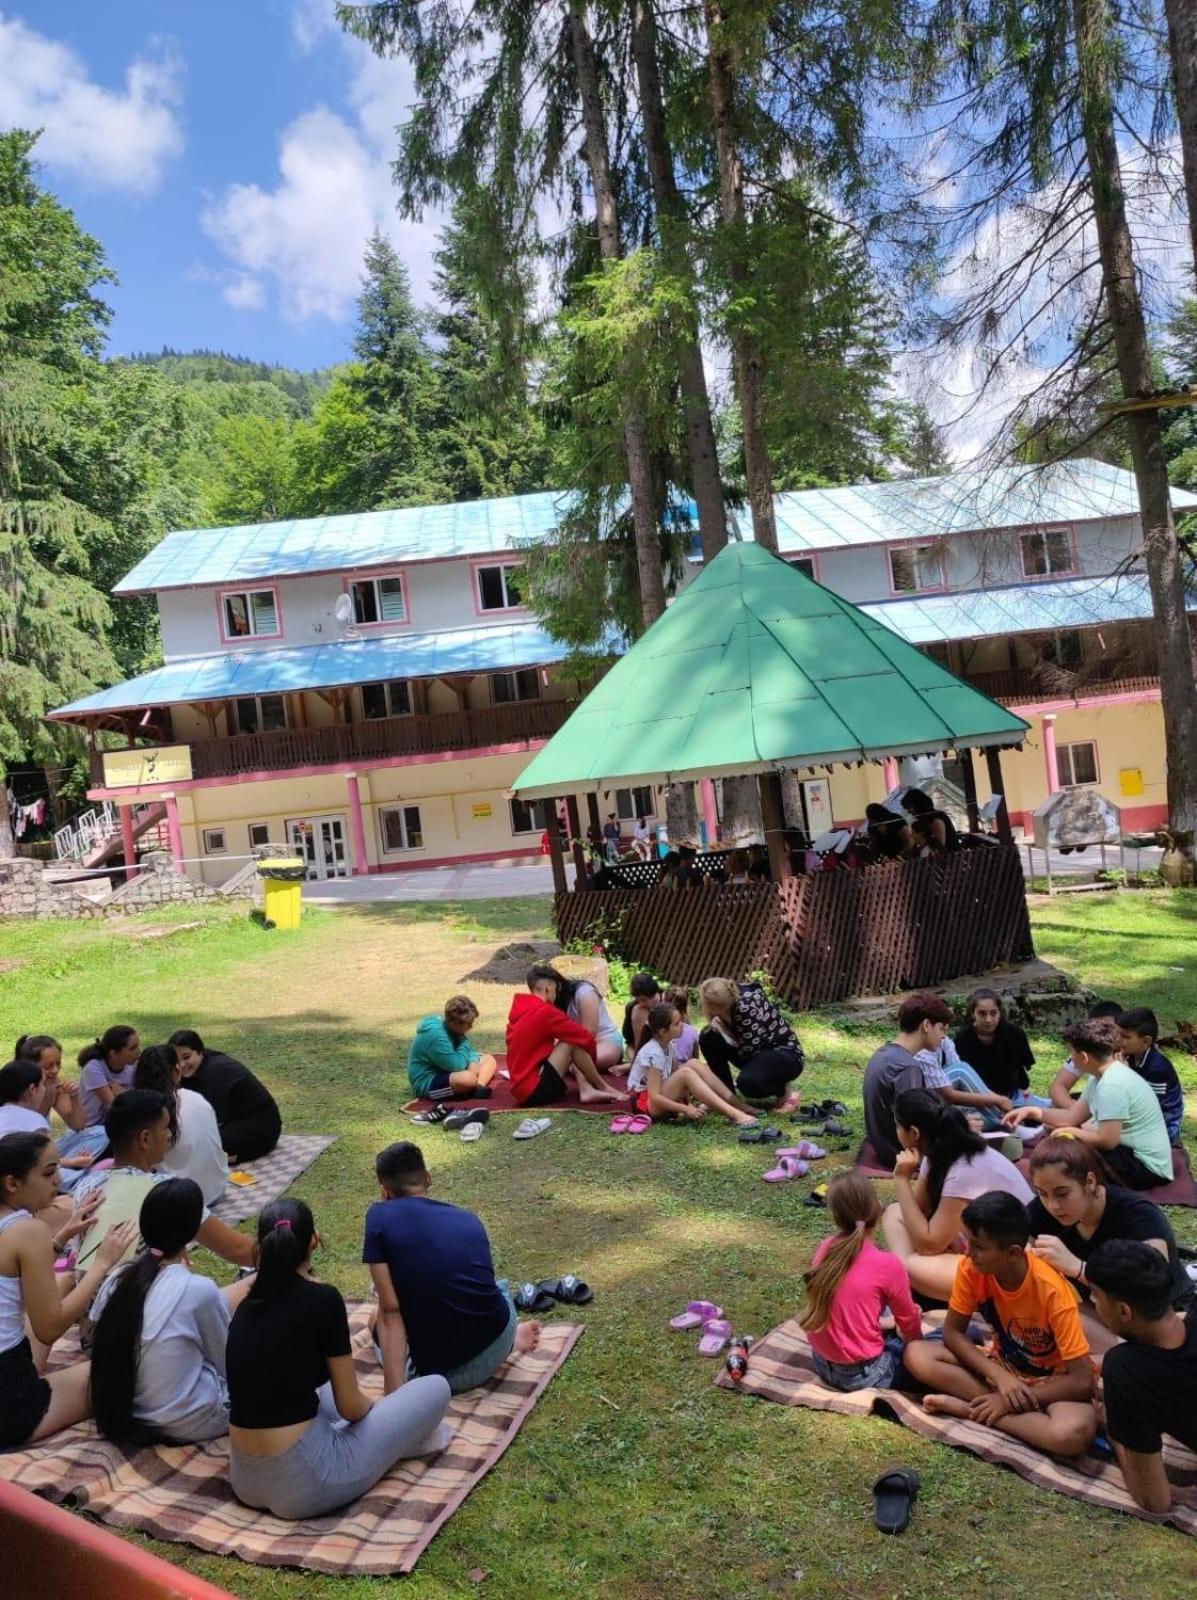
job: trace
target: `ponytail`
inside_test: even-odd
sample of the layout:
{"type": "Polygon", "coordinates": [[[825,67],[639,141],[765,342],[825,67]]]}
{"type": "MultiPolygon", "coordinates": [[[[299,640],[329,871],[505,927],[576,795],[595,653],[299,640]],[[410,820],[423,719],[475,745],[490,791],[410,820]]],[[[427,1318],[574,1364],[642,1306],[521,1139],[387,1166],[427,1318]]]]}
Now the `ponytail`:
{"type": "Polygon", "coordinates": [[[137,1090],[149,1090],[161,1094],[167,1104],[172,1147],[177,1143],[179,1135],[179,1111],[178,1088],[176,1083],[177,1055],[173,1044],[146,1047],[142,1052],[135,1070],[133,1088],[137,1090]]]}
{"type": "Polygon", "coordinates": [[[828,1246],[817,1266],[805,1274],[806,1300],[798,1319],[801,1326],[809,1333],[826,1327],[836,1294],[844,1278],[857,1259],[866,1240],[881,1218],[881,1207],[873,1184],[858,1171],[853,1169],[839,1174],[829,1182],[826,1199],[829,1211],[839,1231],[828,1246]]]}
{"type": "Polygon", "coordinates": [[[48,1049],[62,1049],[58,1040],[48,1035],[26,1035],[17,1039],[14,1051],[14,1057],[19,1060],[29,1060],[37,1062],[44,1051],[48,1049]]]}
{"type": "Polygon", "coordinates": [[[146,1300],[164,1260],[178,1255],[197,1235],[203,1216],[203,1197],[199,1186],[189,1178],[174,1178],[156,1184],[142,1203],[138,1224],[146,1248],[131,1262],[119,1270],[94,1327],[94,1341],[89,1382],[92,1406],[100,1434],[117,1441],[128,1435],[133,1423],[140,1348],[146,1300]]]}
{"type": "Polygon", "coordinates": [[[962,1111],[945,1103],[936,1093],[920,1089],[904,1091],[896,1097],[894,1105],[895,1120],[900,1126],[914,1130],[919,1134],[927,1159],[926,1192],[930,1216],[938,1208],[947,1174],[954,1164],[962,1160],[969,1162],[986,1148],[985,1140],[971,1130],[962,1111]]]}
{"type": "Polygon", "coordinates": [[[80,1068],[86,1067],[91,1061],[100,1060],[106,1063],[108,1055],[124,1049],[137,1030],[133,1026],[123,1025],[115,1025],[109,1028],[90,1045],[84,1047],[78,1054],[77,1061],[80,1068]]]}
{"type": "Polygon", "coordinates": [[[256,1253],[258,1271],[245,1303],[270,1301],[278,1298],[290,1287],[298,1270],[310,1256],[315,1236],[315,1227],[311,1209],[300,1199],[284,1198],[265,1207],[259,1216],[256,1253]]]}

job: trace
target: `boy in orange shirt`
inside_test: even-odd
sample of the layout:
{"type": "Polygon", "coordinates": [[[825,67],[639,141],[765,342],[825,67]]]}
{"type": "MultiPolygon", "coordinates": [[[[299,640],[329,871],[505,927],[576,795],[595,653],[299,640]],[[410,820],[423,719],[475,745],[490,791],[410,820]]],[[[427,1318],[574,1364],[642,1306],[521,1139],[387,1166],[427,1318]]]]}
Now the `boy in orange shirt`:
{"type": "Polygon", "coordinates": [[[957,1269],[942,1342],[923,1340],[907,1345],[903,1359],[910,1374],[930,1391],[922,1401],[927,1411],[986,1424],[1054,1455],[1071,1456],[1086,1453],[1095,1435],[1097,1420],[1092,1401],[1093,1373],[1074,1291],[1057,1270],[1025,1250],[1030,1233],[1026,1209],[1010,1194],[992,1191],[973,1200],[962,1213],[969,1246],[957,1269]],[[969,1318],[978,1311],[994,1331],[990,1349],[980,1350],[968,1337],[969,1318]]]}

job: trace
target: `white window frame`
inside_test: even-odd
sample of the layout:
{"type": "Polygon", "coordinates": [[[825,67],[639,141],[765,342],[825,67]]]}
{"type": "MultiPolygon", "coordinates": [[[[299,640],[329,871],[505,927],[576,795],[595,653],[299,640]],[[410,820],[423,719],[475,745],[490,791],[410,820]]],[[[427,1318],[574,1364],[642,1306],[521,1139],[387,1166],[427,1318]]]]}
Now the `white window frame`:
{"type": "Polygon", "coordinates": [[[552,802],[548,800],[524,801],[515,796],[508,801],[512,836],[542,835],[550,828],[552,820],[552,802]],[[516,807],[523,807],[528,816],[528,825],[520,827],[516,807]]]}
{"type": "Polygon", "coordinates": [[[1086,786],[1097,786],[1100,782],[1100,769],[1096,740],[1078,740],[1058,745],[1056,750],[1058,779],[1062,788],[1086,786]],[[1076,757],[1074,752],[1083,749],[1090,751],[1094,776],[1086,779],[1077,779],[1075,775],[1076,769],[1076,757]]]}
{"type": "Polygon", "coordinates": [[[370,575],[366,577],[346,579],[346,584],[353,610],[355,626],[362,629],[380,629],[406,625],[411,621],[407,581],[404,573],[400,571],[390,571],[370,575]],[[384,617],[383,612],[383,596],[381,586],[385,584],[398,584],[402,607],[402,615],[397,617],[384,617]],[[374,608],[377,614],[375,620],[365,620],[358,615],[358,597],[357,592],[359,588],[373,590],[374,608]]]}
{"type": "Polygon", "coordinates": [[[941,592],[947,587],[943,541],[923,540],[888,546],[887,559],[891,593],[895,596],[906,596],[941,592]],[[899,587],[894,567],[894,558],[900,555],[910,555],[914,562],[915,586],[910,588],[899,587]],[[921,559],[925,554],[934,560],[936,575],[934,582],[922,582],[921,559]]]}
{"type": "Polygon", "coordinates": [[[1024,577],[1031,581],[1042,581],[1077,574],[1079,570],[1076,558],[1075,542],[1070,528],[1066,526],[1029,529],[1019,535],[1021,569],[1024,577]],[[1067,545],[1067,566],[1055,566],[1051,565],[1050,540],[1062,537],[1067,545]],[[1041,541],[1044,564],[1044,571],[1032,571],[1028,565],[1028,542],[1035,540],[1041,541]]]}
{"type": "Polygon", "coordinates": [[[531,667],[489,674],[489,687],[492,706],[535,703],[543,698],[540,672],[538,668],[531,667]],[[526,674],[531,674],[530,681],[534,683],[536,691],[534,695],[522,695],[518,693],[520,678],[526,674]],[[501,680],[509,683],[513,692],[509,699],[501,699],[496,694],[494,685],[501,680]]]}
{"type": "Polygon", "coordinates": [[[232,697],[231,704],[232,721],[236,736],[244,736],[248,731],[258,735],[286,730],[289,726],[289,718],[286,694],[273,693],[265,695],[236,695],[232,697]],[[281,701],[284,719],[282,729],[273,728],[269,729],[263,727],[262,702],[268,699],[281,701]],[[240,702],[254,701],[257,726],[252,730],[243,730],[240,725],[237,708],[240,702]]]}
{"type": "Polygon", "coordinates": [[[523,561],[481,561],[474,564],[475,605],[478,615],[491,615],[507,611],[524,610],[526,606],[522,597],[512,600],[509,593],[508,574],[512,572],[519,572],[523,565],[523,561]],[[498,606],[488,606],[484,603],[481,576],[484,571],[498,571],[504,603],[498,606]]]}
{"type": "Polygon", "coordinates": [[[385,855],[408,854],[425,850],[424,832],[420,805],[406,802],[395,802],[378,807],[378,821],[381,851],[385,855]],[[400,834],[404,842],[400,845],[393,845],[388,842],[386,818],[396,814],[399,818],[400,834]],[[409,824],[408,813],[414,811],[416,815],[416,825],[414,831],[409,824]],[[415,844],[410,843],[413,832],[418,835],[419,842],[415,844]]]}
{"type": "Polygon", "coordinates": [[[250,850],[272,844],[269,834],[269,824],[265,822],[248,823],[247,836],[250,850]],[[255,830],[265,830],[266,835],[264,839],[255,841],[254,836],[255,830]]]}
{"type": "Polygon", "coordinates": [[[642,817],[646,819],[656,817],[656,805],[654,792],[650,785],[635,785],[615,790],[610,796],[618,821],[636,822],[642,817]],[[635,802],[638,794],[646,795],[651,803],[646,809],[642,810],[637,807],[635,802]],[[622,797],[626,797],[627,810],[623,809],[622,797]]]}
{"type": "Polygon", "coordinates": [[[410,679],[396,679],[394,680],[381,680],[361,685],[362,716],[364,721],[374,721],[413,715],[413,698],[410,679]],[[366,710],[365,699],[365,690],[380,687],[384,692],[387,710],[385,718],[372,717],[366,710]],[[394,710],[392,689],[401,685],[406,696],[407,702],[406,709],[399,711],[394,710]]]}
{"type": "Polygon", "coordinates": [[[205,855],[216,855],[228,853],[227,830],[224,826],[203,829],[202,834],[204,851],[205,855]]]}
{"type": "Polygon", "coordinates": [[[222,589],[218,595],[219,616],[222,640],[227,643],[236,643],[245,639],[282,638],[283,634],[282,612],[277,589],[274,585],[253,585],[242,588],[222,589]],[[268,630],[257,627],[253,599],[257,595],[269,595],[274,617],[274,629],[268,630]],[[249,630],[246,634],[238,634],[231,625],[227,604],[234,599],[243,599],[249,630]]]}

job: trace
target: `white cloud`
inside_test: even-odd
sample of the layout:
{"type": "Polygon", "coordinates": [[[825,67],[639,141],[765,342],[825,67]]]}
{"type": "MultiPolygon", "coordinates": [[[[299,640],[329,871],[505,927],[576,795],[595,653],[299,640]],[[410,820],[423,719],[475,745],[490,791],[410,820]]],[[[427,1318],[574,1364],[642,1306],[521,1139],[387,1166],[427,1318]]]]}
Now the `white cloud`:
{"type": "Polygon", "coordinates": [[[391,239],[408,269],[417,301],[430,297],[440,218],[430,214],[421,224],[398,218],[390,167],[397,150],[396,129],[405,118],[413,98],[411,68],[405,60],[382,60],[336,28],[331,0],[295,0],[291,10],[292,37],[303,51],[337,45],[350,69],[346,92],[348,115],[318,105],[295,118],[280,134],[278,178],[272,185],[234,184],[206,205],[200,221],[235,270],[222,291],[225,300],[244,309],[259,309],[273,299],[287,319],[301,321],[317,317],[346,321],[361,286],[362,259],[367,238],[377,228],[391,239]]]}
{"type": "Polygon", "coordinates": [[[147,196],[159,186],[167,164],[182,152],[184,140],[178,114],[181,98],[181,71],[178,59],[167,47],[134,59],[126,68],[123,89],[108,89],[92,81],[86,64],[67,45],[40,34],[18,19],[0,14],[0,128],[43,129],[35,153],[49,168],[68,173],[94,187],[147,196]]]}

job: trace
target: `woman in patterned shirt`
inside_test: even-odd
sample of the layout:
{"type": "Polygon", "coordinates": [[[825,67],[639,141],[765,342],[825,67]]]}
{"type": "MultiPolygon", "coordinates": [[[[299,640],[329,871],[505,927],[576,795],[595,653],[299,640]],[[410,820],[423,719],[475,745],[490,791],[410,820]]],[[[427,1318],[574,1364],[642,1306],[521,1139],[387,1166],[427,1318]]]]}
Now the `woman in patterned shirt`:
{"type": "Polygon", "coordinates": [[[788,1092],[788,1085],[800,1076],[805,1066],[804,1052],[792,1028],[777,1006],[768,1000],[759,981],[737,983],[721,978],[709,978],[700,985],[700,999],[708,1023],[699,1036],[700,1051],[712,1070],[729,1088],[735,1088],[743,1098],[759,1101],[777,1098],[781,1110],[796,1108],[799,1097],[788,1092]],[[733,1082],[732,1067],[739,1069],[738,1083],[733,1082]]]}

